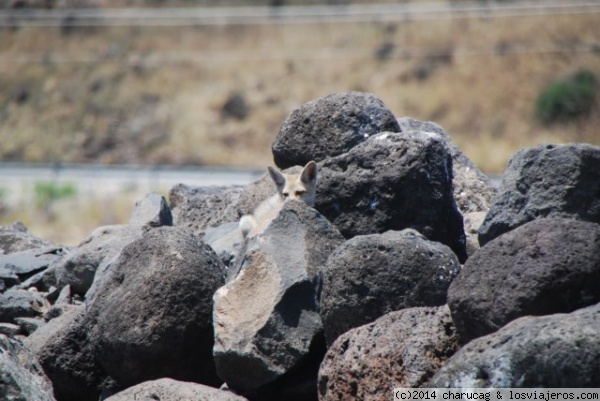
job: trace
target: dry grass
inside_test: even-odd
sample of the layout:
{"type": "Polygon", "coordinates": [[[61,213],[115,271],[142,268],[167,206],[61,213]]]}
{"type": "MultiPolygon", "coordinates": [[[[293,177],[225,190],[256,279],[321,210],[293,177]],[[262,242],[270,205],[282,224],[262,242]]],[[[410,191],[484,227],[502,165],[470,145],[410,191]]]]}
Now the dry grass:
{"type": "Polygon", "coordinates": [[[53,203],[49,211],[41,209],[33,205],[27,203],[17,206],[0,208],[0,225],[7,225],[20,220],[31,231],[36,235],[62,245],[75,246],[89,236],[95,228],[106,225],[123,224],[127,222],[135,206],[135,202],[140,199],[139,195],[127,194],[122,194],[117,197],[84,200],[80,197],[58,200],[53,203]]]}
{"type": "Polygon", "coordinates": [[[162,163],[194,163],[259,167],[271,162],[270,145],[285,117],[303,102],[338,91],[361,90],[377,94],[397,116],[408,116],[441,124],[483,171],[501,172],[510,154],[520,148],[543,141],[564,142],[580,140],[598,144],[598,112],[574,126],[544,127],[535,122],[533,108],[537,94],[545,84],[582,67],[600,73],[600,56],[592,51],[577,51],[583,46],[597,43],[599,31],[596,14],[511,18],[472,18],[432,21],[420,21],[201,27],[100,28],[64,37],[57,28],[24,28],[4,34],[7,45],[0,68],[0,80],[5,90],[0,97],[4,108],[0,130],[3,158],[31,161],[82,161],[162,163]],[[250,115],[242,121],[222,117],[219,109],[231,93],[243,93],[250,107],[250,115]],[[390,59],[378,60],[374,54],[384,42],[395,45],[390,59]],[[27,99],[15,103],[15,93],[27,92],[27,99]],[[161,133],[146,133],[152,127],[161,126],[161,133]],[[35,58],[34,62],[19,60],[24,54],[35,58]],[[135,123],[143,127],[136,133],[135,123]]]}
{"type": "Polygon", "coordinates": [[[26,28],[1,34],[8,45],[0,67],[0,82],[7,90],[0,97],[0,103],[5,105],[0,132],[3,158],[31,161],[84,161],[162,163],[194,163],[261,167],[271,161],[270,145],[286,115],[304,102],[336,91],[361,90],[377,94],[396,115],[438,122],[485,172],[501,172],[509,155],[519,148],[543,141],[563,142],[584,141],[599,144],[598,113],[572,126],[546,127],[535,122],[533,109],[536,96],[545,84],[583,67],[600,73],[600,56],[592,51],[576,51],[581,46],[596,42],[600,32],[596,14],[509,18],[469,18],[452,20],[318,24],[205,27],[98,28],[92,31],[64,37],[57,28],[26,28]],[[250,115],[242,121],[222,117],[219,109],[231,93],[243,93],[250,107],[250,115]],[[390,59],[378,60],[375,53],[384,42],[395,45],[390,59]],[[18,92],[27,91],[27,98],[20,103],[13,100],[18,92]],[[35,62],[19,62],[19,55],[33,55],[35,62]],[[62,62],[44,61],[42,56],[62,57],[62,62]],[[146,134],[151,127],[162,126],[160,133],[146,134]],[[143,127],[135,132],[135,123],[143,127]]]}

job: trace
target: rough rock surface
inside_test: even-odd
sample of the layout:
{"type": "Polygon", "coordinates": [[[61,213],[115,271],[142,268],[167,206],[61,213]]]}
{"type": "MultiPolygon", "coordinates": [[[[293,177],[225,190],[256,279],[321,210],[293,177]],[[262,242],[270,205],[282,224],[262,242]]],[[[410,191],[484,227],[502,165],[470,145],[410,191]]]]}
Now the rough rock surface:
{"type": "MultiPolygon", "coordinates": [[[[142,226],[120,225],[98,227],[92,234],[77,247],[71,250],[63,259],[53,266],[56,285],[59,289],[69,284],[73,292],[84,296],[96,281],[100,281],[110,261],[121,252],[126,245],[141,237],[143,230],[142,226]]],[[[92,296],[95,290],[86,295],[89,300],[92,296]]]]}
{"type": "Polygon", "coordinates": [[[496,191],[491,182],[488,176],[481,172],[477,167],[452,141],[449,134],[438,124],[431,122],[425,122],[406,117],[398,118],[398,123],[402,133],[421,131],[437,135],[440,139],[444,140],[451,153],[453,162],[453,190],[455,200],[460,211],[464,213],[488,211],[494,199],[496,191]]]}
{"type": "MultiPolygon", "coordinates": [[[[391,385],[421,386],[438,370],[436,385],[599,386],[598,305],[572,312],[576,309],[600,302],[598,208],[597,148],[589,145],[545,146],[523,151],[512,163],[504,183],[514,183],[513,201],[493,205],[503,210],[487,217],[524,215],[524,223],[519,223],[480,248],[472,242],[468,249],[471,259],[449,288],[450,295],[431,286],[443,282],[445,291],[466,255],[464,231],[472,236],[490,200],[487,182],[438,125],[401,117],[398,122],[401,132],[373,133],[353,144],[340,144],[341,153],[321,160],[316,210],[297,202],[289,203],[264,232],[246,242],[239,235],[238,219],[276,191],[269,174],[244,187],[204,188],[178,186],[171,191],[176,227],[163,227],[172,223],[165,200],[153,193],[139,202],[127,225],[101,228],[77,248],[59,248],[30,234],[22,224],[0,228],[0,317],[18,324],[0,322],[0,333],[22,341],[34,354],[52,383],[57,401],[98,401],[127,389],[119,397],[175,399],[244,399],[225,389],[232,388],[251,401],[315,401],[320,393],[324,399],[387,399],[391,385]],[[371,322],[340,335],[330,348],[317,386],[319,368],[327,351],[324,325],[342,331],[366,322],[371,322]],[[412,240],[398,250],[387,236],[409,227],[412,240]],[[460,341],[471,340],[459,356],[446,360],[460,341]],[[186,380],[217,386],[223,381],[217,373],[230,383],[219,391],[186,380]],[[232,267],[226,271],[208,241],[232,267]],[[571,219],[556,221],[542,216],[563,214],[571,219]],[[545,315],[558,312],[572,314],[519,318],[524,314],[545,315]],[[380,239],[358,246],[367,236],[380,239]]],[[[30,367],[27,356],[13,357],[0,337],[0,360],[10,355],[9,363],[0,362],[0,399],[25,395],[32,387],[14,391],[17,375],[3,373],[30,367]]],[[[353,138],[376,125],[360,125],[359,114],[340,116],[340,135],[353,138]]],[[[314,143],[329,148],[334,136],[321,135],[314,143]]],[[[300,134],[295,141],[310,159],[313,155],[300,134]]],[[[335,117],[319,111],[320,124],[327,127],[335,117]]],[[[287,169],[289,174],[302,168],[298,166],[287,169]]],[[[26,386],[38,379],[27,377],[26,386]]]]}
{"type": "Polygon", "coordinates": [[[458,277],[451,284],[448,294],[448,304],[463,342],[495,331],[512,320],[525,315],[539,315],[566,312],[600,302],[600,225],[576,220],[541,218],[533,221],[502,235],[484,246],[467,261],[458,277]]]}
{"type": "Polygon", "coordinates": [[[5,291],[9,288],[14,286],[20,283],[20,279],[16,273],[9,269],[0,267],[0,293],[5,291]]]}
{"type": "Polygon", "coordinates": [[[9,254],[15,252],[28,250],[38,248],[46,248],[55,247],[55,245],[51,242],[38,237],[30,233],[26,227],[20,222],[16,222],[9,226],[0,226],[0,254],[9,254]]]}
{"type": "Polygon", "coordinates": [[[317,190],[316,209],[335,225],[346,238],[361,235],[413,228],[425,235],[428,239],[448,245],[456,254],[461,262],[466,259],[465,237],[462,217],[453,198],[452,173],[452,159],[444,141],[435,135],[421,132],[403,133],[388,133],[378,134],[342,155],[322,161],[319,165],[319,185],[317,190]]]}
{"type": "Polygon", "coordinates": [[[244,239],[241,231],[239,227],[239,222],[232,222],[230,223],[225,223],[216,227],[209,227],[205,230],[203,239],[218,255],[228,269],[228,277],[236,263],[236,258],[239,257],[243,247],[244,239]]]}
{"type": "Polygon", "coordinates": [[[495,333],[474,340],[458,351],[432,379],[429,384],[430,387],[527,387],[531,388],[584,387],[600,387],[600,303],[568,314],[561,314],[539,317],[524,317],[512,322],[495,333]]]}
{"type": "Polygon", "coordinates": [[[553,145],[548,144],[520,150],[511,157],[496,198],[478,234],[481,246],[504,233],[537,218],[544,217],[557,217],[570,218],[600,223],[600,159],[600,147],[584,144],[553,145]]]}
{"type": "Polygon", "coordinates": [[[369,324],[352,330],[340,336],[329,349],[319,371],[319,401],[325,401],[357,399],[362,400],[389,400],[392,387],[419,387],[428,381],[447,359],[452,356],[458,347],[458,338],[448,309],[446,305],[438,307],[411,308],[390,313],[369,324]]]}
{"type": "Polygon", "coordinates": [[[329,345],[341,334],[351,329],[373,321],[390,312],[406,308],[420,306],[438,306],[446,303],[448,287],[460,270],[460,265],[454,253],[447,246],[429,241],[415,230],[403,230],[371,235],[357,236],[337,248],[330,256],[324,273],[320,312],[322,317],[326,340],[329,345]]]}
{"type": "Polygon", "coordinates": [[[42,330],[38,330],[24,340],[25,344],[35,355],[53,384],[56,398],[60,401],[97,401],[101,385],[106,377],[106,373],[96,361],[90,345],[88,333],[88,325],[85,319],[85,306],[81,305],[73,308],[62,315],[52,320],[45,325],[42,330]]]}
{"type": "Polygon", "coordinates": [[[20,326],[15,324],[9,323],[0,323],[0,334],[5,335],[11,338],[20,333],[20,326]]]}
{"type": "Polygon", "coordinates": [[[118,255],[125,246],[142,236],[143,232],[153,227],[172,225],[172,216],[164,198],[156,193],[150,193],[137,203],[128,225],[116,225],[99,227],[85,240],[58,263],[53,268],[57,287],[61,288],[70,284],[72,292],[81,295],[86,295],[88,300],[92,299],[96,290],[100,287],[110,261],[118,255]],[[86,294],[93,284],[94,288],[86,294]]]}
{"type": "Polygon", "coordinates": [[[48,310],[50,305],[40,293],[19,289],[9,289],[9,290],[0,295],[0,322],[15,323],[15,318],[22,317],[34,317],[43,315],[48,310]]]}
{"type": "Polygon", "coordinates": [[[32,353],[19,342],[4,335],[0,334],[0,399],[4,401],[55,401],[52,385],[32,353]]]}
{"type": "Polygon", "coordinates": [[[385,131],[399,132],[398,124],[392,112],[386,108],[382,101],[372,94],[357,92],[343,92],[330,95],[308,102],[292,112],[284,122],[277,137],[272,146],[274,161],[279,168],[286,168],[297,165],[303,166],[311,160],[320,161],[328,157],[339,155],[346,152],[358,144],[367,140],[371,136],[385,131]]]}
{"type": "Polygon", "coordinates": [[[466,237],[466,247],[468,256],[471,257],[480,247],[478,236],[478,231],[485,218],[486,212],[480,211],[482,212],[469,212],[464,214],[463,217],[464,229],[466,237]]]}
{"type": "Polygon", "coordinates": [[[62,248],[51,247],[49,248],[39,248],[20,251],[15,252],[5,255],[0,254],[0,269],[6,269],[11,271],[19,277],[20,281],[24,281],[29,277],[47,268],[62,257],[62,248]]]}
{"type": "Polygon", "coordinates": [[[129,388],[110,397],[104,400],[108,401],[154,400],[167,401],[189,401],[193,400],[210,401],[247,401],[247,399],[230,392],[195,383],[177,381],[169,378],[162,378],[157,380],[144,382],[129,388]]]}
{"type": "Polygon", "coordinates": [[[153,192],[148,194],[141,200],[136,203],[136,206],[129,220],[129,225],[147,225],[151,227],[168,226],[173,225],[173,221],[171,211],[164,197],[155,192],[153,192]]]}
{"type": "Polygon", "coordinates": [[[146,232],[143,237],[124,248],[116,260],[109,276],[88,307],[88,319],[92,324],[90,336],[96,358],[110,376],[122,385],[127,386],[162,377],[170,377],[181,380],[195,381],[211,385],[219,385],[212,357],[213,338],[212,319],[212,295],[224,282],[224,267],[214,252],[189,231],[173,227],[159,227],[146,232]]]}
{"type": "Polygon", "coordinates": [[[41,318],[25,317],[18,317],[14,319],[16,324],[18,324],[23,334],[27,335],[31,334],[46,324],[45,320],[41,318]]]}
{"type": "Polygon", "coordinates": [[[201,233],[208,227],[215,227],[225,223],[239,220],[241,216],[237,206],[239,197],[243,189],[242,187],[195,187],[182,184],[178,184],[171,189],[169,194],[174,222],[176,226],[187,228],[197,234],[201,233]]]}
{"type": "MultiPolygon", "coordinates": [[[[214,356],[219,376],[226,381],[229,387],[238,390],[253,390],[271,383],[293,369],[298,369],[309,356],[311,345],[322,331],[321,320],[318,311],[318,293],[320,285],[320,274],[330,253],[343,242],[343,237],[325,218],[302,202],[289,201],[263,233],[249,240],[242,271],[234,280],[217,291],[214,304],[215,336],[214,356]]],[[[316,370],[313,377],[316,382],[316,370]]]]}

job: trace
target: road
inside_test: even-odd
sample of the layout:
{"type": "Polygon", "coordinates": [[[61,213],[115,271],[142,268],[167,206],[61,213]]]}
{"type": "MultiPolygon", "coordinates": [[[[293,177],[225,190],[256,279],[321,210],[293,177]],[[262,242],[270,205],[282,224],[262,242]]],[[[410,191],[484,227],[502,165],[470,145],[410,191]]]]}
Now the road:
{"type": "Polygon", "coordinates": [[[122,193],[127,193],[142,196],[149,191],[158,191],[165,192],[178,183],[196,186],[220,186],[243,185],[250,183],[261,175],[263,171],[228,168],[206,167],[134,166],[82,165],[73,164],[65,165],[37,165],[15,164],[0,164],[0,189],[3,201],[10,205],[20,202],[33,192],[36,183],[53,183],[57,185],[69,185],[74,187],[79,199],[90,199],[111,196],[122,193]]]}

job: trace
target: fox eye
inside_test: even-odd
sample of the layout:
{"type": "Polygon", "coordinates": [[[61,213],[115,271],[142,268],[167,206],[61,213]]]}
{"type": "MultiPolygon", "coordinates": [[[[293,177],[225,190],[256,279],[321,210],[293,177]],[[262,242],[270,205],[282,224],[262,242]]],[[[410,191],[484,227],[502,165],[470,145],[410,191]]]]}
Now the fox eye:
{"type": "Polygon", "coordinates": [[[297,190],[296,192],[295,190],[295,195],[298,196],[303,196],[301,195],[305,194],[306,191],[304,190],[297,190]]]}
{"type": "Polygon", "coordinates": [[[283,195],[282,196],[285,198],[289,197],[289,193],[285,192],[281,194],[283,195]]]}

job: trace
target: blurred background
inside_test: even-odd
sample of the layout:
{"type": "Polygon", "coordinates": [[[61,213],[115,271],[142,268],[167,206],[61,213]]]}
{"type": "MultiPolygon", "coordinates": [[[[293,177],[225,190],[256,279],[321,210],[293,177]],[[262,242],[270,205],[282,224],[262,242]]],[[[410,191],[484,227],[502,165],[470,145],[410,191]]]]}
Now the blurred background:
{"type": "Polygon", "coordinates": [[[501,174],[510,155],[520,148],[544,142],[587,142],[600,146],[600,1],[570,0],[443,1],[397,0],[262,0],[0,0],[0,226],[20,220],[35,234],[62,244],[74,245],[83,240],[97,225],[126,223],[134,204],[150,189],[165,194],[177,182],[193,185],[228,185],[248,183],[273,162],[270,147],[287,115],[305,102],[339,91],[366,91],[378,96],[394,114],[439,123],[456,143],[486,174],[501,174]]]}

